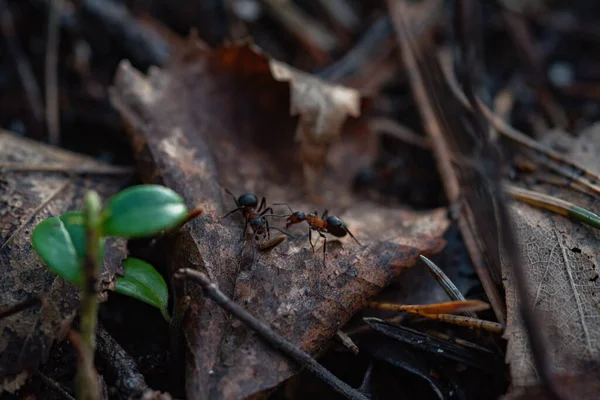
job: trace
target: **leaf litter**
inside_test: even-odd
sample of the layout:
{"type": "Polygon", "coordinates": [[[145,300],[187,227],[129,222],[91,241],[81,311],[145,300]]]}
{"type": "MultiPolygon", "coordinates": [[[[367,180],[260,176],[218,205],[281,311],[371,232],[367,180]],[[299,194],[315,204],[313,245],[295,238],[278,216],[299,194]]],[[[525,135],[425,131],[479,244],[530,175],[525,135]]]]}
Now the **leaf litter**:
{"type": "MultiPolygon", "coordinates": [[[[164,69],[151,69],[146,77],[125,62],[120,65],[110,99],[125,121],[145,183],[162,183],[181,194],[190,207],[203,206],[206,213],[187,225],[176,238],[169,264],[172,273],[181,268],[193,268],[205,273],[226,294],[242,305],[253,315],[308,353],[315,354],[351,316],[404,269],[413,265],[421,254],[436,254],[446,245],[442,237],[449,225],[445,209],[417,212],[399,207],[386,207],[353,198],[349,190],[352,177],[366,154],[360,136],[345,135],[327,154],[322,181],[317,185],[320,204],[304,188],[303,163],[294,139],[298,120],[290,115],[293,88],[273,77],[270,60],[248,44],[209,49],[193,37],[186,48],[164,69]],[[250,238],[240,238],[244,221],[238,216],[219,218],[236,206],[224,188],[238,196],[246,192],[266,197],[268,206],[276,202],[289,202],[292,209],[307,212],[328,210],[343,220],[362,245],[328,236],[325,264],[320,241],[313,255],[307,240],[306,225],[290,229],[293,235],[268,253],[260,253],[253,265],[250,238]]],[[[184,290],[176,290],[176,298],[189,295],[192,299],[183,327],[186,346],[186,395],[190,398],[246,398],[274,387],[298,371],[298,367],[260,341],[252,331],[229,317],[192,285],[186,285],[184,290]]],[[[346,102],[337,103],[323,98],[328,107],[323,119],[333,113],[346,113],[346,102]]],[[[273,218],[270,225],[283,229],[284,220],[273,218]]],[[[285,207],[275,207],[276,214],[290,213],[285,207]]],[[[295,84],[304,76],[297,73],[295,84]]]]}
{"type": "MultiPolygon", "coordinates": [[[[11,305],[35,295],[43,297],[42,307],[31,307],[9,317],[0,320],[0,393],[4,390],[12,392],[18,389],[39,364],[45,362],[53,342],[62,340],[68,332],[79,307],[78,289],[57,276],[46,267],[33,250],[31,243],[31,233],[37,224],[48,217],[57,216],[69,211],[81,209],[81,202],[86,192],[92,188],[106,199],[128,181],[123,174],[110,176],[114,171],[104,164],[91,159],[30,140],[21,138],[9,132],[0,131],[0,167],[9,165],[0,177],[0,268],[2,275],[0,286],[0,308],[11,305]],[[77,170],[83,166],[87,169],[88,175],[77,175],[47,170],[77,170]]],[[[105,252],[106,256],[100,275],[103,286],[114,285],[115,274],[123,272],[119,262],[126,255],[124,242],[108,241],[105,252]]]]}
{"type": "MultiPolygon", "coordinates": [[[[600,373],[597,361],[600,355],[600,322],[599,283],[600,259],[598,249],[600,234],[598,230],[556,214],[541,210],[525,204],[514,202],[511,207],[517,226],[517,230],[536,311],[542,314],[551,347],[551,361],[557,373],[572,375],[600,373]]],[[[512,278],[504,269],[507,279],[505,285],[507,298],[508,318],[506,337],[508,341],[507,360],[510,364],[513,385],[518,388],[537,384],[537,375],[530,358],[529,347],[525,338],[522,324],[514,310],[518,300],[513,289],[512,278]]],[[[588,128],[575,140],[567,154],[569,159],[575,160],[594,173],[600,172],[599,154],[600,126],[596,124],[588,128]]],[[[598,203],[594,197],[571,189],[545,184],[536,184],[532,189],[568,201],[597,214],[600,210],[598,203]]]]}

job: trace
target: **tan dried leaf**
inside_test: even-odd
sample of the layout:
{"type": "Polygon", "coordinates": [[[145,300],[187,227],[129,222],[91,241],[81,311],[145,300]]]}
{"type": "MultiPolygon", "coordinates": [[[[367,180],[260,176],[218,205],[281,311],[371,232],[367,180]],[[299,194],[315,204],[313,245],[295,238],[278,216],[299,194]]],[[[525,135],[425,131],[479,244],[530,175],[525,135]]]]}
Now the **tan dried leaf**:
{"type": "MultiPolygon", "coordinates": [[[[93,189],[105,198],[115,193],[124,182],[124,177],[109,177],[100,175],[86,176],[69,175],[62,172],[48,172],[48,169],[78,170],[83,166],[89,170],[110,170],[108,166],[92,159],[29,140],[23,139],[7,132],[0,131],[0,185],[0,270],[2,278],[0,282],[0,307],[8,306],[36,294],[45,298],[42,307],[37,306],[0,320],[0,390],[14,391],[23,384],[28,373],[45,360],[54,341],[62,339],[66,334],[79,306],[78,289],[57,276],[45,267],[31,246],[31,234],[36,225],[46,218],[81,208],[83,197],[88,190],[93,189]]],[[[100,277],[107,284],[112,281],[122,259],[126,253],[124,243],[112,242],[107,245],[105,262],[100,277]]]]}
{"type": "MultiPolygon", "coordinates": [[[[550,212],[540,210],[521,203],[513,203],[512,208],[522,249],[525,269],[536,311],[544,323],[546,335],[549,339],[551,352],[550,359],[557,373],[575,375],[597,372],[600,358],[600,282],[599,278],[600,264],[600,231],[550,212]]],[[[508,322],[505,336],[508,340],[507,359],[509,363],[514,387],[522,387],[537,384],[537,378],[523,326],[518,315],[518,300],[515,293],[512,278],[504,264],[505,284],[507,299],[508,322]]],[[[575,143],[570,153],[571,159],[576,159],[592,171],[600,171],[600,125],[596,125],[582,134],[575,143]]],[[[600,205],[594,198],[566,188],[559,188],[540,184],[535,190],[569,201],[600,215],[600,205]]]]}

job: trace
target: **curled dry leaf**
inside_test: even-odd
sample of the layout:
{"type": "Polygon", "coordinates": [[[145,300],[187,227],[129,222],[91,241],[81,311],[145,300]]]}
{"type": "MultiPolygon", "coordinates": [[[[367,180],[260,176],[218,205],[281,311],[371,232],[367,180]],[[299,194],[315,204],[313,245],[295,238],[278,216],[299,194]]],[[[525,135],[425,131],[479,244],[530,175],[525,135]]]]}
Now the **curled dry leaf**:
{"type": "MultiPolygon", "coordinates": [[[[290,228],[295,235],[268,252],[257,252],[257,261],[253,266],[250,236],[240,239],[244,223],[238,213],[224,220],[219,217],[235,207],[234,200],[222,190],[227,188],[237,195],[247,192],[266,197],[269,205],[276,202],[290,202],[292,208],[308,212],[325,208],[311,203],[304,195],[302,166],[294,144],[295,120],[289,115],[291,86],[273,78],[269,60],[249,46],[231,46],[210,51],[192,38],[188,47],[164,70],[154,69],[146,77],[123,61],[118,71],[111,98],[128,126],[143,178],[148,183],[162,183],[181,194],[190,208],[203,205],[205,214],[183,227],[169,256],[170,269],[191,268],[204,272],[229,296],[246,307],[248,311],[309,353],[316,353],[351,316],[405,268],[415,264],[420,253],[429,254],[439,252],[446,242],[441,237],[449,225],[444,208],[420,213],[359,201],[350,194],[351,177],[356,170],[358,145],[342,143],[332,148],[328,159],[336,166],[326,173],[320,192],[331,214],[341,217],[363,246],[359,246],[349,238],[327,238],[327,264],[323,264],[322,241],[313,255],[308,244],[306,224],[290,228]]],[[[191,284],[175,296],[189,295],[192,300],[183,328],[187,345],[186,364],[186,390],[188,398],[245,398],[274,387],[299,370],[297,366],[259,340],[256,335],[202,296],[201,290],[191,284]]],[[[284,221],[273,218],[270,225],[284,229],[284,221]]],[[[289,212],[285,207],[275,207],[275,213],[289,212]]]]}
{"type": "MultiPolygon", "coordinates": [[[[81,209],[83,197],[88,190],[95,189],[104,199],[115,193],[124,182],[123,177],[89,176],[70,176],[64,173],[43,171],[55,167],[63,167],[67,170],[80,168],[84,164],[89,171],[105,169],[107,166],[94,160],[18,137],[6,132],[0,132],[0,167],[11,165],[0,176],[0,269],[2,276],[0,283],[0,307],[8,306],[36,294],[44,297],[43,307],[36,306],[0,320],[0,390],[14,391],[24,383],[28,373],[36,368],[46,358],[53,342],[65,336],[79,307],[78,289],[57,276],[45,267],[31,246],[31,233],[37,224],[48,217],[60,215],[67,211],[81,209]],[[26,169],[33,164],[42,170],[26,169]]],[[[106,250],[106,256],[100,279],[106,284],[111,284],[125,252],[124,243],[108,242],[106,250]]]]}
{"type": "MultiPolygon", "coordinates": [[[[550,358],[558,374],[587,374],[600,372],[600,288],[598,279],[600,270],[600,231],[564,217],[523,204],[514,202],[512,206],[522,250],[524,263],[536,312],[540,313],[544,322],[552,353],[550,358]]],[[[509,363],[514,387],[522,387],[537,384],[537,379],[523,326],[518,316],[518,300],[515,293],[512,278],[503,265],[504,274],[509,278],[505,282],[507,298],[508,323],[505,336],[508,340],[507,359],[509,363]]],[[[595,125],[582,134],[574,143],[569,155],[571,159],[579,161],[592,171],[600,173],[600,125],[595,125]]],[[[595,213],[600,211],[597,199],[565,187],[561,188],[545,185],[539,185],[533,189],[571,202],[595,213]]]]}
{"type": "Polygon", "coordinates": [[[300,143],[301,156],[306,168],[305,172],[307,179],[311,179],[311,169],[318,173],[324,165],[330,145],[340,138],[342,127],[348,116],[359,117],[361,112],[361,100],[358,91],[342,86],[330,84],[281,62],[270,59],[269,65],[272,76],[277,81],[289,83],[291,92],[290,103],[290,115],[300,115],[296,131],[296,138],[300,143]]]}

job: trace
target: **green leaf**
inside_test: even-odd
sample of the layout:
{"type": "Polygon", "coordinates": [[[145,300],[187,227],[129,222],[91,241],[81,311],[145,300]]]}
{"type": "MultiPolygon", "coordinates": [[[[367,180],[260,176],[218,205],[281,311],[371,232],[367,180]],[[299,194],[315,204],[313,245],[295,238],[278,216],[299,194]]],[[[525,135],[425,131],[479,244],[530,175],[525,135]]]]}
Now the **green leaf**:
{"type": "MultiPolygon", "coordinates": [[[[66,213],[59,217],[48,218],[37,225],[32,235],[32,243],[35,250],[49,268],[67,281],[80,285],[82,276],[82,268],[85,257],[86,247],[86,236],[83,213],[79,211],[73,211],[66,213]]],[[[100,246],[99,263],[101,264],[103,256],[104,242],[102,239],[100,246]]]]}
{"type": "Polygon", "coordinates": [[[119,293],[127,295],[147,303],[159,309],[166,320],[170,320],[167,310],[168,298],[168,290],[165,282],[163,278],[156,270],[153,266],[139,259],[129,257],[124,260],[125,275],[117,277],[115,291],[119,293]]]}
{"type": "Polygon", "coordinates": [[[182,198],[175,192],[165,187],[157,185],[139,185],[127,189],[114,196],[107,204],[102,215],[102,231],[104,235],[132,238],[156,235],[166,229],[176,226],[185,220],[188,210],[182,198]]]}

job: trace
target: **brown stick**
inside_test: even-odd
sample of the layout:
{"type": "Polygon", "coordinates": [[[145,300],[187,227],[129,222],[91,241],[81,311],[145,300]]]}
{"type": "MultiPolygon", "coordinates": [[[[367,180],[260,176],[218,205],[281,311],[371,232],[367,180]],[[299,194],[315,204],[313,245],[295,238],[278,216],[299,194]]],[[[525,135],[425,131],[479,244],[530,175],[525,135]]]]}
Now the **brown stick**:
{"type": "Polygon", "coordinates": [[[46,119],[49,143],[53,145],[58,145],[60,141],[60,127],[57,74],[58,52],[58,48],[60,37],[60,33],[59,24],[61,0],[50,0],[48,10],[47,45],[45,59],[46,103],[46,119]]]}
{"type": "Polygon", "coordinates": [[[8,306],[0,308],[0,319],[10,316],[26,309],[40,303],[41,299],[37,296],[33,296],[24,300],[8,306]]]}
{"type": "Polygon", "coordinates": [[[190,280],[202,286],[205,294],[221,307],[243,322],[258,333],[266,342],[297,362],[333,388],[335,390],[350,399],[364,400],[368,400],[368,398],[342,381],[322,366],[309,355],[275,332],[262,322],[250,314],[243,308],[239,305],[231,300],[212,283],[206,275],[193,269],[185,268],[177,271],[174,276],[177,279],[185,279],[190,280]]]}

